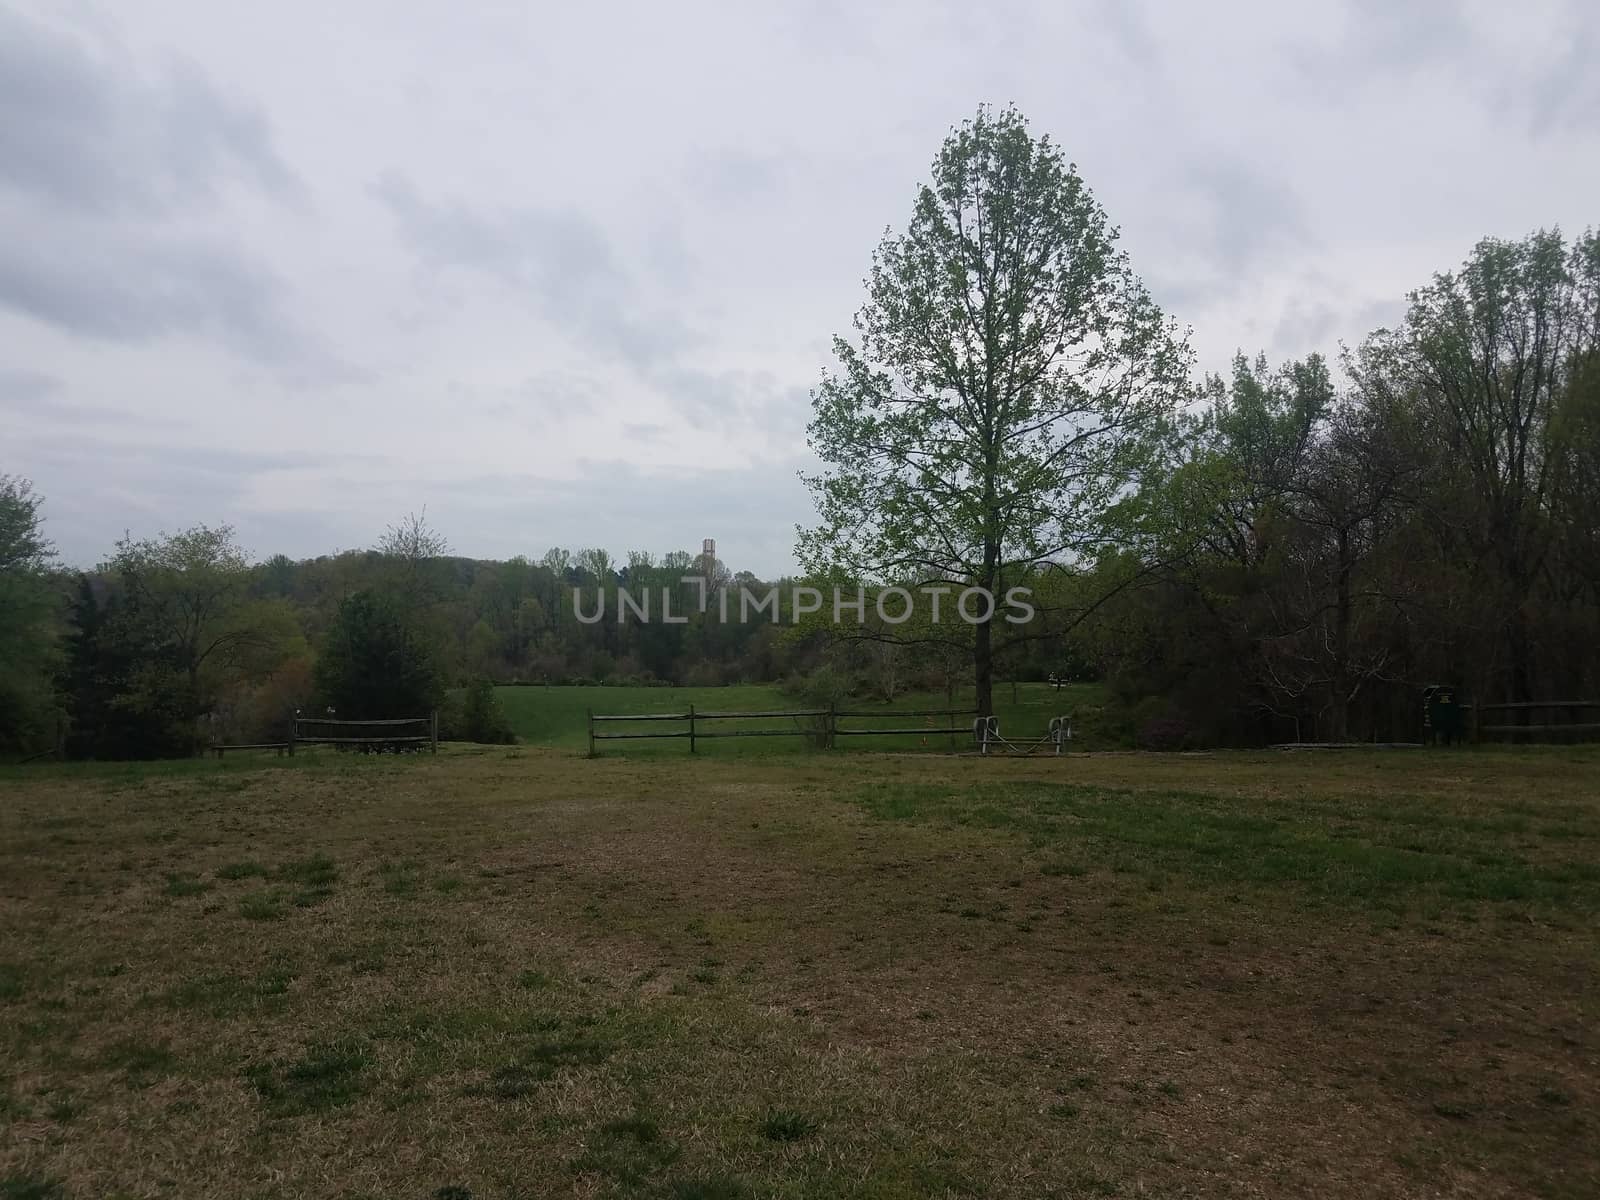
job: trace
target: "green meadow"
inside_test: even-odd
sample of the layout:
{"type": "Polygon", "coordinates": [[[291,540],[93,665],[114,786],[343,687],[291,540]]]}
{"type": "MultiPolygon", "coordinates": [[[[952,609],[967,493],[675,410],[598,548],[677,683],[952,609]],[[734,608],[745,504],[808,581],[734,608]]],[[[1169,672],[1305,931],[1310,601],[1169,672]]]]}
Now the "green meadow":
{"type": "MultiPolygon", "coordinates": [[[[507,686],[495,691],[514,731],[525,744],[584,750],[587,746],[588,715],[686,714],[692,705],[697,713],[743,713],[805,710],[810,706],[772,685],[740,685],[720,687],[507,686]]],[[[900,736],[843,736],[838,739],[839,750],[949,751],[974,749],[971,715],[950,717],[899,714],[973,706],[969,693],[902,693],[891,703],[866,698],[839,702],[838,709],[870,714],[841,720],[840,729],[915,728],[921,732],[900,736]],[[957,735],[933,731],[960,728],[957,735]]],[[[1103,688],[1092,684],[1068,685],[1059,690],[1046,683],[1004,684],[995,691],[995,706],[1003,737],[1034,743],[1046,734],[1051,718],[1060,715],[1074,718],[1074,749],[1108,749],[1116,740],[1105,728],[1103,688]]],[[[785,755],[806,747],[813,723],[801,718],[757,718],[736,721],[696,720],[697,733],[743,730],[792,731],[795,736],[696,738],[696,752],[720,755],[785,755]]],[[[687,754],[687,740],[662,739],[651,741],[611,741],[600,746],[602,754],[687,754]]],[[[598,727],[610,732],[687,730],[687,722],[608,723],[598,727]]]]}
{"type": "MultiPolygon", "coordinates": [[[[1168,1196],[1592,1196],[1600,1192],[1595,987],[1600,961],[1600,757],[1593,748],[1156,755],[1120,752],[1023,759],[806,750],[785,737],[714,743],[692,758],[682,743],[629,744],[596,760],[583,756],[583,709],[726,703],[730,692],[516,689],[517,721],[548,744],[443,748],[437,756],[367,756],[322,750],[170,763],[37,765],[0,774],[0,1198],[329,1196],[434,1200],[837,1198],[1168,1196]]],[[[739,700],[767,705],[777,694],[742,688],[739,700]]]]}

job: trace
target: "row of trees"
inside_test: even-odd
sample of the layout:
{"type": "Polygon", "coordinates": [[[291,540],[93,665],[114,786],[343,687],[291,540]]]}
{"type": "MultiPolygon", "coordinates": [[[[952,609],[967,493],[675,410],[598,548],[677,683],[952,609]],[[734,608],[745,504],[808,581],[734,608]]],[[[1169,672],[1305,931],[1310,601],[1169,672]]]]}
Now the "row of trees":
{"type": "MultiPolygon", "coordinates": [[[[320,607],[301,604],[285,586],[285,559],[250,564],[229,528],[204,526],[147,540],[124,539],[95,572],[58,571],[43,531],[41,499],[26,481],[0,476],[0,516],[5,549],[0,571],[0,752],[11,758],[56,751],[83,758],[145,758],[188,754],[208,740],[281,738],[295,709],[332,707],[365,717],[420,715],[443,705],[453,736],[509,741],[505,723],[446,644],[429,640],[438,623],[426,579],[441,562],[442,543],[407,545],[406,538],[427,527],[419,520],[394,528],[372,552],[340,557],[360,562],[362,570],[336,574],[344,585],[320,607]]],[[[319,566],[289,563],[288,577],[319,566]]]]}
{"type": "Polygon", "coordinates": [[[821,519],[799,542],[807,567],[897,583],[978,584],[998,592],[1016,581],[1051,580],[1040,622],[1020,632],[991,621],[972,630],[857,630],[853,640],[943,644],[967,655],[979,710],[990,711],[996,666],[1040,639],[1106,677],[1122,701],[1199,740],[1415,735],[1420,686],[1438,680],[1514,701],[1600,691],[1600,239],[1591,231],[1569,243],[1558,231],[1479,243],[1459,272],[1439,275],[1411,295],[1406,319],[1341,355],[1339,380],[1320,355],[1277,367],[1240,357],[1229,376],[1191,384],[1188,345],[1134,276],[1105,213],[1048,137],[1033,139],[1020,113],[983,110],[945,141],[905,233],[886,236],[875,255],[854,339],[835,339],[838,367],[814,395],[811,444],[826,466],[810,483],[821,519]]]}
{"type": "MultiPolygon", "coordinates": [[[[637,551],[619,563],[602,550],[551,550],[539,560],[482,561],[456,556],[420,515],[392,527],[371,549],[301,561],[278,556],[252,564],[227,526],[205,526],[146,540],[124,539],[94,572],[70,572],[54,567],[40,498],[24,480],[0,477],[4,557],[0,567],[0,754],[16,758],[60,748],[75,758],[135,758],[188,754],[207,741],[279,739],[295,709],[370,718],[419,715],[441,706],[445,735],[493,741],[510,737],[484,682],[712,684],[771,680],[808,672],[822,659],[822,636],[795,628],[786,604],[782,621],[722,622],[701,586],[683,577],[705,575],[712,586],[746,587],[763,594],[774,586],[678,551],[660,557],[637,551]],[[616,621],[619,588],[659,605],[663,590],[683,622],[616,621]],[[605,594],[606,620],[579,620],[597,610],[605,594]]],[[[887,675],[893,690],[904,673],[899,666],[887,675]]]]}

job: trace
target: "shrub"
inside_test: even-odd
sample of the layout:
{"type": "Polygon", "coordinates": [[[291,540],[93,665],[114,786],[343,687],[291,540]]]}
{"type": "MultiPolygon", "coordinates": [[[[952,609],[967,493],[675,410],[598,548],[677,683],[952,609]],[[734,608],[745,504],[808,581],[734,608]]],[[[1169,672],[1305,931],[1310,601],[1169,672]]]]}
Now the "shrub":
{"type": "Polygon", "coordinates": [[[479,679],[466,688],[463,708],[465,740],[486,744],[511,744],[516,739],[492,686],[488,679],[479,679]]]}
{"type": "Polygon", "coordinates": [[[517,740],[494,691],[494,685],[488,679],[480,679],[447,694],[439,714],[441,740],[487,744],[511,744],[517,740]]]}
{"type": "Polygon", "coordinates": [[[805,675],[790,676],[779,685],[784,694],[792,697],[810,707],[823,708],[833,704],[840,704],[849,699],[856,691],[857,681],[846,671],[831,664],[826,664],[805,675]]]}
{"type": "Polygon", "coordinates": [[[694,687],[713,687],[725,685],[728,680],[723,667],[719,664],[711,662],[698,662],[689,667],[683,677],[684,685],[694,687]]]}
{"type": "Polygon", "coordinates": [[[1139,730],[1138,744],[1141,749],[1160,751],[1173,751],[1183,749],[1189,740],[1190,734],[1188,723],[1179,716],[1166,715],[1146,721],[1139,730]]]}

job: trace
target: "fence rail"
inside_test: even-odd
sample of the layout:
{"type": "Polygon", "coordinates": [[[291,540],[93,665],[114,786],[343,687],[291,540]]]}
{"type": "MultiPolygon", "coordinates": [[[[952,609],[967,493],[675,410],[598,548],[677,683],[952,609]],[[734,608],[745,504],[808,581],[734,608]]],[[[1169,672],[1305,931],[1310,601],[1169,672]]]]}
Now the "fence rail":
{"type": "Polygon", "coordinates": [[[1600,722],[1571,719],[1566,720],[1552,719],[1564,715],[1575,718],[1583,710],[1600,710],[1600,700],[1551,700],[1490,703],[1467,706],[1472,710],[1476,740],[1486,736],[1513,736],[1590,735],[1600,733],[1600,722]],[[1542,710],[1549,714],[1549,718],[1523,723],[1505,723],[1483,724],[1484,713],[1531,715],[1542,710]]]}
{"type": "Polygon", "coordinates": [[[266,742],[264,743],[230,744],[213,744],[208,747],[220,760],[226,752],[233,751],[276,750],[280,757],[291,748],[292,742],[266,742]]]}
{"type": "Polygon", "coordinates": [[[766,737],[806,737],[825,747],[833,747],[838,737],[911,736],[948,736],[954,749],[957,736],[972,738],[980,754],[995,752],[1026,754],[1049,744],[1060,755],[1070,734],[1070,724],[1064,716],[1051,719],[1049,733],[1036,741],[1009,742],[998,735],[998,724],[992,717],[963,726],[956,719],[977,717],[977,708],[951,708],[900,710],[870,710],[827,708],[734,712],[698,711],[690,704],[685,712],[633,714],[588,714],[588,755],[598,756],[597,743],[616,740],[687,739],[691,753],[697,752],[697,742],[709,738],[766,737]],[[707,721],[792,720],[798,723],[793,728],[733,729],[708,730],[701,727],[707,721]],[[666,730],[647,729],[609,730],[612,723],[665,722],[684,724],[686,728],[666,730]],[[848,727],[840,722],[891,719],[901,723],[890,727],[848,727]],[[941,725],[913,726],[902,723],[915,717],[944,719],[941,725]]]}
{"type": "Polygon", "coordinates": [[[288,722],[288,737],[287,741],[238,744],[213,743],[207,748],[220,759],[230,751],[275,750],[281,755],[294,756],[297,745],[357,746],[365,751],[380,752],[427,745],[435,755],[438,748],[438,713],[434,710],[430,715],[414,718],[394,718],[369,720],[292,716],[288,722]],[[388,731],[406,726],[421,727],[427,731],[419,734],[401,734],[388,731]],[[323,734],[313,731],[317,728],[330,728],[340,732],[323,734]],[[351,735],[353,729],[372,730],[377,732],[351,735]]]}

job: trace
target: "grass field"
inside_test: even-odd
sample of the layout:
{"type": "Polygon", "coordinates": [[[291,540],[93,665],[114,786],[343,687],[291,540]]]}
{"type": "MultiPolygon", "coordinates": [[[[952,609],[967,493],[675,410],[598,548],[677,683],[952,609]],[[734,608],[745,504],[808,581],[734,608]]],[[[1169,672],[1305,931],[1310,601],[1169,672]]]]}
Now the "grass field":
{"type": "MultiPolygon", "coordinates": [[[[496,692],[514,730],[525,744],[586,749],[588,713],[617,715],[686,712],[690,704],[699,712],[794,711],[808,706],[770,685],[742,685],[723,687],[501,687],[496,692]]],[[[1004,735],[1036,739],[1045,734],[1052,716],[1080,714],[1073,745],[1079,749],[1104,749],[1110,744],[1095,718],[1103,701],[1103,689],[1093,684],[1072,685],[1058,690],[1043,682],[998,687],[993,698],[1004,735]]],[[[959,726],[965,731],[954,739],[954,749],[971,749],[971,717],[896,719],[896,712],[971,707],[971,696],[959,694],[953,705],[943,693],[906,693],[891,704],[867,700],[849,701],[848,709],[879,714],[842,723],[851,728],[925,728],[931,732],[912,736],[840,737],[839,749],[950,752],[953,738],[930,730],[959,726]]],[[[697,741],[697,752],[727,756],[790,754],[804,742],[800,737],[709,738],[697,741]]],[[[681,739],[653,741],[612,741],[601,747],[604,754],[686,754],[687,746],[681,739]]],[[[763,729],[801,729],[805,723],[786,718],[703,724],[702,730],[763,729]]],[[[607,731],[677,728],[666,724],[606,725],[607,731]]]]}
{"type": "Polygon", "coordinates": [[[1600,1195],[1596,918],[1600,903],[1600,756],[1592,750],[1181,756],[1111,755],[1022,760],[818,753],[584,758],[569,751],[519,746],[398,759],[323,754],[145,766],[38,767],[0,772],[0,1197],[612,1197],[1549,1196],[1600,1195]]]}

